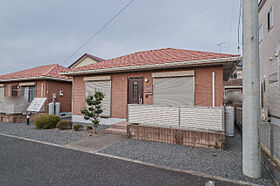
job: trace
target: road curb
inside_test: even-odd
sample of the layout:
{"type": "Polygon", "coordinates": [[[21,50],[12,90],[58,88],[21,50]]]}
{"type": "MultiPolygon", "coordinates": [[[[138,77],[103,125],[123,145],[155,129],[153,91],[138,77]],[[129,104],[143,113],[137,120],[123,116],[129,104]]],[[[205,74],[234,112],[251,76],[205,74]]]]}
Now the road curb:
{"type": "Polygon", "coordinates": [[[73,147],[69,147],[62,145],[55,144],[41,141],[31,139],[23,137],[16,136],[2,133],[0,133],[0,135],[13,138],[19,139],[32,142],[43,144],[47,145],[61,148],[65,149],[78,151],[96,155],[111,158],[121,160],[138,164],[149,166],[153,167],[167,170],[172,171],[179,172],[187,174],[192,174],[190,175],[198,176],[206,178],[219,180],[221,181],[228,182],[236,184],[245,185],[260,186],[260,185],[249,182],[247,182],[239,180],[235,180],[218,176],[216,176],[204,173],[197,172],[189,170],[184,170],[170,167],[158,165],[142,161],[130,159],[112,155],[101,153],[100,153],[96,151],[85,150],[73,147]]]}

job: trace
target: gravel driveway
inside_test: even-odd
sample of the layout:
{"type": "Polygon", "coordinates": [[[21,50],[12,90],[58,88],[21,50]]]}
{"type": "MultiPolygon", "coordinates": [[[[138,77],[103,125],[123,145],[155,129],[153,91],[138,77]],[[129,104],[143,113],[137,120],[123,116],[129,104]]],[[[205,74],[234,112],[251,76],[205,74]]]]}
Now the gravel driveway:
{"type": "MultiPolygon", "coordinates": [[[[40,130],[35,127],[32,123],[29,125],[24,124],[26,123],[8,123],[0,122],[0,133],[17,136],[19,137],[23,137],[35,140],[51,143],[62,145],[64,145],[78,141],[83,139],[87,137],[87,133],[85,132],[75,132],[72,130],[64,130],[50,129],[40,130]]],[[[99,127],[99,131],[103,130],[108,126],[104,126],[100,125],[99,127]]]]}
{"type": "Polygon", "coordinates": [[[246,181],[266,185],[274,185],[272,180],[266,171],[263,171],[263,177],[255,180],[245,176],[242,173],[242,159],[241,155],[242,151],[241,146],[241,135],[237,132],[234,137],[226,138],[227,148],[225,151],[221,150],[203,148],[191,147],[162,143],[148,141],[127,139],[112,145],[107,148],[99,152],[122,157],[161,165],[186,170],[190,170],[232,179],[246,181]]]}

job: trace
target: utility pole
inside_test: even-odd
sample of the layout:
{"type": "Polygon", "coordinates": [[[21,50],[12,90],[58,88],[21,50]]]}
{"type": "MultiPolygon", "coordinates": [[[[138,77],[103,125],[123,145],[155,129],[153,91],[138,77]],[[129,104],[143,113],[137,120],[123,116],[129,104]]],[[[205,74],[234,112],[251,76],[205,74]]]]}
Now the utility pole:
{"type": "Polygon", "coordinates": [[[243,132],[242,137],[242,168],[244,174],[250,177],[257,178],[261,177],[261,160],[260,137],[260,133],[259,129],[260,125],[260,76],[259,57],[258,18],[258,0],[243,0],[243,114],[242,112],[243,118],[242,127],[243,132]]]}

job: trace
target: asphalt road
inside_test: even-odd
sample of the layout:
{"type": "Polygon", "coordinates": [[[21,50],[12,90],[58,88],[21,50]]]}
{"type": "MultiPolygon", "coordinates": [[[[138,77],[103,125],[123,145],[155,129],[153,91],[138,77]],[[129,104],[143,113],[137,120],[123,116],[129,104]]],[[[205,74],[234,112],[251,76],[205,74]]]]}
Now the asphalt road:
{"type": "MultiPolygon", "coordinates": [[[[153,167],[115,159],[57,147],[42,144],[14,138],[2,136],[0,134],[0,185],[58,185],[143,185],[204,185],[210,179],[192,175],[153,167]]],[[[234,185],[222,181],[214,180],[216,185],[234,185]]]]}

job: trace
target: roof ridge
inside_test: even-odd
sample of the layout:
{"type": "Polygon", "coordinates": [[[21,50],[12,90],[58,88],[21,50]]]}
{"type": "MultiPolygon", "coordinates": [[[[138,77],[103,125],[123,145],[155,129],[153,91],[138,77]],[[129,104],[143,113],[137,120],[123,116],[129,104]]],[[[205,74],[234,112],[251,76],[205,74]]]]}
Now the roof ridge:
{"type": "Polygon", "coordinates": [[[44,75],[42,76],[46,75],[45,76],[52,71],[54,68],[58,66],[58,64],[53,64],[51,68],[41,75],[44,75]]]}

